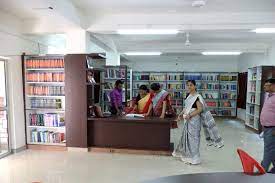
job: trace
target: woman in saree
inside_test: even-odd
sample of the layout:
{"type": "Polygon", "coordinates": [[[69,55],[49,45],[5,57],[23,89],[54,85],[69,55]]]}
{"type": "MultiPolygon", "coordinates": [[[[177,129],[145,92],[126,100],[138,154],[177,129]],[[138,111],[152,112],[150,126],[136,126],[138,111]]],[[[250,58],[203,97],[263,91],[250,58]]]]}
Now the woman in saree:
{"type": "Polygon", "coordinates": [[[199,164],[201,163],[200,156],[199,147],[200,149],[200,138],[201,124],[202,126],[201,120],[201,116],[200,114],[202,113],[205,106],[205,103],[201,95],[196,92],[196,82],[193,80],[189,80],[188,82],[187,80],[187,85],[189,92],[185,101],[185,107],[181,113],[179,115],[177,121],[184,121],[183,130],[182,135],[177,145],[175,150],[172,155],[175,157],[180,157],[183,162],[194,165],[199,164]]]}
{"type": "Polygon", "coordinates": [[[144,116],[148,116],[152,114],[153,111],[153,116],[156,116],[162,118],[162,119],[166,117],[172,117],[176,114],[175,113],[171,105],[171,101],[170,96],[168,92],[162,89],[159,83],[154,83],[151,85],[151,89],[154,94],[154,96],[152,99],[152,103],[149,108],[148,113],[144,116]]]}
{"type": "Polygon", "coordinates": [[[133,109],[132,113],[142,114],[146,114],[147,113],[152,102],[152,95],[153,94],[149,93],[149,90],[146,85],[141,85],[139,88],[139,92],[138,96],[137,96],[135,101],[135,105],[133,109]]]}

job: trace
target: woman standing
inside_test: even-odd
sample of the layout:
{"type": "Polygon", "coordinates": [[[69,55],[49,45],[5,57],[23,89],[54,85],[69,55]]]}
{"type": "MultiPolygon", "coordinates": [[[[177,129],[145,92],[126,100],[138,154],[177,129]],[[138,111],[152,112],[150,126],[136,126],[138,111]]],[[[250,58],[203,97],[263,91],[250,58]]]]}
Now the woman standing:
{"type": "Polygon", "coordinates": [[[168,92],[162,89],[159,83],[154,83],[151,85],[151,89],[154,94],[154,96],[152,99],[152,104],[151,104],[147,113],[147,114],[144,115],[147,116],[151,115],[152,109],[153,111],[153,116],[156,116],[162,118],[162,119],[166,117],[171,117],[175,116],[175,113],[171,105],[171,101],[170,96],[168,92]]]}
{"type": "Polygon", "coordinates": [[[205,103],[201,95],[196,92],[196,82],[193,80],[189,80],[188,82],[187,80],[187,85],[189,93],[185,101],[185,107],[181,113],[179,115],[177,120],[179,121],[184,120],[184,125],[182,135],[178,144],[175,150],[172,155],[175,157],[180,157],[182,161],[194,165],[199,164],[201,163],[200,156],[199,147],[200,149],[200,139],[201,123],[201,119],[200,114],[202,113],[205,106],[205,103]]]}

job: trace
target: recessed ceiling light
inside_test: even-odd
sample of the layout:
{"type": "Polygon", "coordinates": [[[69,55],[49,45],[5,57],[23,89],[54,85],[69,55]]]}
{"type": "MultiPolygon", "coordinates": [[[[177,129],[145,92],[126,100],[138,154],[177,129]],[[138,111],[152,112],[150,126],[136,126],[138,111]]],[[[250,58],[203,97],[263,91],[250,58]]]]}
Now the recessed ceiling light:
{"type": "Polygon", "coordinates": [[[126,35],[163,35],[178,34],[179,32],[179,30],[173,29],[120,29],[122,30],[117,30],[118,35],[119,34],[126,35]]]}
{"type": "Polygon", "coordinates": [[[239,51],[221,51],[223,52],[217,51],[205,51],[207,52],[202,52],[203,55],[239,55],[243,53],[239,51]]]}
{"type": "Polygon", "coordinates": [[[258,28],[254,30],[252,30],[252,32],[261,33],[275,33],[275,28],[258,28]]]}
{"type": "Polygon", "coordinates": [[[192,7],[198,7],[198,8],[202,7],[206,5],[206,0],[196,0],[192,2],[192,7]]]}
{"type": "Polygon", "coordinates": [[[157,56],[163,54],[160,52],[126,52],[123,54],[130,56],[157,56]]]}

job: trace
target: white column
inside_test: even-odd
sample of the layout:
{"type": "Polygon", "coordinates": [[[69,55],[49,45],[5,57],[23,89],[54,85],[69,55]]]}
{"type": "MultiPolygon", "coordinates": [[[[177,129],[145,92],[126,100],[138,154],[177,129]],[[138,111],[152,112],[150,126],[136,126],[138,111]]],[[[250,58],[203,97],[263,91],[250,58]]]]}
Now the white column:
{"type": "Polygon", "coordinates": [[[116,52],[107,52],[106,55],[106,65],[117,66],[121,65],[120,64],[120,54],[116,52]]]}
{"type": "Polygon", "coordinates": [[[21,57],[19,56],[12,56],[10,60],[7,61],[7,70],[8,86],[7,91],[8,89],[8,114],[10,126],[9,125],[11,143],[11,147],[12,151],[18,151],[22,150],[26,148],[25,133],[25,123],[24,108],[23,91],[22,70],[21,57]]]}
{"type": "Polygon", "coordinates": [[[89,42],[89,33],[86,31],[82,29],[77,29],[75,30],[71,30],[66,33],[67,38],[66,40],[67,50],[67,54],[75,54],[79,53],[79,54],[83,53],[87,53],[88,52],[89,42]]]}

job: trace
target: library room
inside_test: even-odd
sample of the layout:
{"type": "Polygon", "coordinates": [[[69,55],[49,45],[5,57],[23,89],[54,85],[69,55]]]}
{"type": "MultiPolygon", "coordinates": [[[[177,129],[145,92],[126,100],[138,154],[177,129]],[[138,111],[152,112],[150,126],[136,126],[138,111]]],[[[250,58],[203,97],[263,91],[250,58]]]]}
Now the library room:
{"type": "Polygon", "coordinates": [[[152,183],[207,182],[212,183],[275,182],[275,12],[275,0],[260,1],[254,0],[172,0],[168,1],[122,0],[73,0],[47,1],[0,0],[0,67],[0,183],[7,183],[140,183],[152,183]]]}

